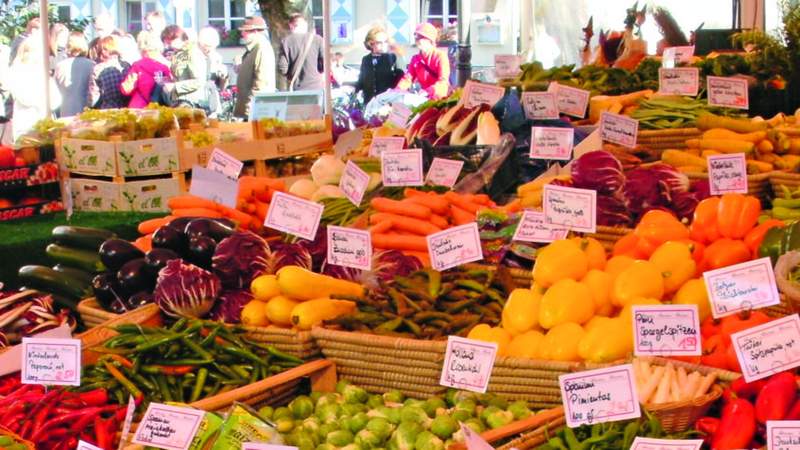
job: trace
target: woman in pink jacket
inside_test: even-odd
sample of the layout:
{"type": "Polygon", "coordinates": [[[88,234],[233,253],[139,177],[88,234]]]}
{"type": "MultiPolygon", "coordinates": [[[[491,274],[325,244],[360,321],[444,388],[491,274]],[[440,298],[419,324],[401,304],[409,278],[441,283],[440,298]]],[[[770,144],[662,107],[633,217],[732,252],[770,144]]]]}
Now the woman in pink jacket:
{"type": "Polygon", "coordinates": [[[147,31],[141,31],[137,38],[142,57],[141,59],[133,63],[120,87],[121,92],[130,97],[129,108],[145,108],[150,102],[156,85],[171,81],[172,76],[169,68],[161,55],[163,45],[159,36],[147,31]]]}
{"type": "Polygon", "coordinates": [[[437,49],[436,44],[438,33],[437,29],[430,23],[420,23],[415,30],[415,41],[420,53],[413,56],[404,75],[397,84],[397,89],[409,91],[415,82],[419,84],[421,90],[425,91],[430,99],[439,99],[447,97],[450,92],[450,66],[447,54],[437,49]]]}

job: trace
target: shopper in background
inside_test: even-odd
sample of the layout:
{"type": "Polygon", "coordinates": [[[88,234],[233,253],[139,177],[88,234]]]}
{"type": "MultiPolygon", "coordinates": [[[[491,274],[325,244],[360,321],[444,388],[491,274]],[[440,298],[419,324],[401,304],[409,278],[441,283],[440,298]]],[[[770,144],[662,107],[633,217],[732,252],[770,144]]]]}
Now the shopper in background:
{"type": "Polygon", "coordinates": [[[339,52],[335,52],[332,59],[331,66],[331,77],[332,87],[339,88],[343,86],[347,73],[347,69],[344,63],[344,57],[343,53],[339,52]]]}
{"type": "Polygon", "coordinates": [[[141,58],[131,66],[124,80],[120,86],[121,92],[125,95],[130,97],[128,108],[145,108],[150,102],[155,88],[160,84],[167,82],[171,79],[170,68],[159,61],[163,47],[160,36],[147,31],[141,31],[137,37],[137,41],[141,54],[141,58]]]}
{"type": "Polygon", "coordinates": [[[290,16],[289,27],[291,34],[281,42],[278,64],[279,73],[286,79],[289,91],[324,89],[324,59],[323,42],[321,37],[317,35],[315,31],[309,29],[308,23],[303,15],[298,13],[290,16]]]}
{"type": "Polygon", "coordinates": [[[397,84],[397,88],[406,91],[411,89],[414,83],[418,83],[421,90],[427,93],[430,99],[439,99],[447,97],[450,91],[450,67],[447,54],[436,48],[437,34],[436,28],[430,23],[422,23],[417,26],[415,33],[415,40],[419,53],[412,57],[405,74],[397,84]]]}
{"type": "Polygon", "coordinates": [[[144,30],[152,33],[157,36],[160,36],[163,31],[166,27],[166,20],[163,13],[160,11],[152,11],[147,13],[144,20],[144,30]]]}
{"type": "Polygon", "coordinates": [[[44,65],[42,57],[43,47],[42,40],[37,36],[32,36],[22,41],[18,48],[16,57],[12,63],[6,85],[13,98],[13,107],[14,111],[12,127],[13,137],[15,141],[22,135],[29,131],[36,122],[47,117],[46,110],[45,83],[51,83],[50,92],[50,109],[56,109],[60,103],[60,95],[57,87],[51,78],[44,73],[44,65]]]}
{"type": "Polygon", "coordinates": [[[177,51],[181,49],[184,42],[188,41],[188,36],[184,30],[178,25],[168,25],[161,33],[161,39],[164,46],[163,56],[169,61],[172,61],[172,58],[177,51]]]}
{"type": "Polygon", "coordinates": [[[130,100],[120,90],[120,85],[124,79],[130,66],[120,60],[117,44],[114,36],[107,36],[98,40],[96,47],[97,59],[89,85],[89,103],[94,109],[125,108],[130,100]]]}
{"type": "Polygon", "coordinates": [[[356,87],[356,92],[362,92],[364,104],[368,104],[371,99],[395,86],[404,72],[397,67],[397,58],[395,54],[388,52],[389,48],[388,35],[382,27],[373,27],[367,34],[363,45],[371,52],[362,58],[359,77],[356,87]]]}
{"type": "Polygon", "coordinates": [[[140,55],[139,46],[136,39],[133,35],[122,31],[116,28],[112,33],[115,38],[118,48],[120,60],[130,65],[131,65],[140,59],[140,55]]]}
{"type": "Polygon", "coordinates": [[[172,49],[172,57],[170,61],[170,68],[175,81],[165,86],[166,91],[171,95],[174,104],[195,107],[205,109],[208,113],[209,107],[207,84],[209,80],[208,68],[205,56],[197,44],[188,40],[187,35],[183,29],[175,25],[169,25],[162,33],[162,41],[172,49]]]}
{"type": "Polygon", "coordinates": [[[50,28],[49,40],[50,48],[50,68],[53,69],[57,63],[67,58],[67,52],[66,50],[70,32],[64,24],[60,23],[55,23],[50,28]]]}
{"type": "Polygon", "coordinates": [[[238,70],[237,83],[238,94],[233,116],[247,120],[249,116],[251,101],[255,92],[274,92],[276,88],[275,57],[272,47],[265,33],[266,29],[266,23],[260,15],[246,18],[243,25],[239,28],[246,49],[238,70]]]}
{"type": "Polygon", "coordinates": [[[57,64],[55,68],[54,77],[62,98],[60,117],[66,117],[76,115],[83,111],[87,104],[88,99],[89,83],[94,65],[93,61],[87,58],[88,44],[82,32],[73,32],[69,34],[66,48],[67,58],[57,64]]]}
{"type": "Polygon", "coordinates": [[[103,12],[95,16],[93,23],[94,33],[95,38],[104,38],[111,35],[115,28],[114,24],[114,20],[109,13],[103,12]]]}
{"type": "Polygon", "coordinates": [[[198,46],[206,58],[206,62],[210,79],[215,82],[218,90],[224,89],[227,84],[229,76],[227,67],[224,63],[221,55],[217,50],[220,43],[220,38],[218,30],[210,25],[201,29],[198,34],[198,46]]]}
{"type": "Polygon", "coordinates": [[[19,35],[14,38],[10,45],[9,64],[13,63],[13,62],[16,57],[19,47],[24,40],[38,32],[40,30],[41,24],[40,19],[37,17],[30,19],[26,25],[26,30],[19,35]]]}

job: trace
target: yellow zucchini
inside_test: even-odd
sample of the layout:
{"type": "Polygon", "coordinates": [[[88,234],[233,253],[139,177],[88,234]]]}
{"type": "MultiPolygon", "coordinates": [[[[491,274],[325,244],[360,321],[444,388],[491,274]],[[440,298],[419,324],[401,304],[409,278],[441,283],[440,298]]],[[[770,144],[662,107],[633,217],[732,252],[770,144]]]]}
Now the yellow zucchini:
{"type": "Polygon", "coordinates": [[[772,164],[766,162],[751,160],[746,161],[747,166],[747,170],[748,174],[755,174],[771,172],[774,168],[772,164]]]}
{"type": "Polygon", "coordinates": [[[705,159],[691,154],[687,152],[678,150],[665,150],[662,154],[661,159],[664,163],[674,167],[687,166],[705,166],[706,163],[705,159]]]}
{"type": "Polygon", "coordinates": [[[328,298],[317,298],[301,303],[294,307],[291,313],[291,324],[301,330],[309,330],[313,327],[322,324],[323,321],[334,319],[340,315],[347,314],[354,311],[356,307],[356,303],[351,301],[343,300],[336,300],[328,298]]]}
{"type": "Polygon", "coordinates": [[[768,127],[767,121],[752,121],[748,119],[733,118],[720,116],[710,113],[701,113],[697,120],[697,127],[701,130],[709,130],[715,128],[723,128],[740,133],[747,133],[757,131],[765,131],[768,127]]]}
{"type": "Polygon", "coordinates": [[[725,153],[743,153],[748,154],[753,152],[756,146],[751,142],[729,139],[706,139],[704,138],[700,140],[700,150],[716,150],[725,153]]]}
{"type": "Polygon", "coordinates": [[[721,152],[714,150],[703,150],[701,154],[701,157],[705,159],[711,156],[723,154],[721,152]]]}
{"type": "Polygon", "coordinates": [[[317,274],[299,266],[287,266],[280,269],[276,274],[281,294],[296,300],[302,301],[337,295],[356,297],[360,297],[364,295],[364,287],[360,284],[347,281],[324,275],[317,274]]]}
{"type": "Polygon", "coordinates": [[[759,131],[747,133],[739,133],[723,128],[715,128],[706,131],[702,134],[703,139],[725,139],[738,140],[757,143],[767,138],[767,131],[759,131]]]}
{"type": "Polygon", "coordinates": [[[769,140],[765,138],[756,144],[756,150],[762,153],[772,153],[775,149],[773,143],[769,140]]]}

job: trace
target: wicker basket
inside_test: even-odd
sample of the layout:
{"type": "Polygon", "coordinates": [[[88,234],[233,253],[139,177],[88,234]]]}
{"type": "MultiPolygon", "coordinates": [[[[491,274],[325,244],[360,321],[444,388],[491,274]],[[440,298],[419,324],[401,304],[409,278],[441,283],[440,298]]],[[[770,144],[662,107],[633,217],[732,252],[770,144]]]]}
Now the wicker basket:
{"type": "MultiPolygon", "coordinates": [[[[768,172],[770,173],[765,173],[750,175],[747,176],[748,184],[748,195],[756,196],[760,199],[763,205],[767,204],[772,198],[772,193],[771,178],[774,172],[768,172]]],[[[688,178],[692,181],[699,180],[708,180],[708,173],[687,173],[688,178]]]]}
{"type": "Polygon", "coordinates": [[[800,188],[800,173],[780,171],[775,171],[770,174],[769,181],[776,196],[780,195],[783,190],[783,185],[791,191],[800,188]]]}
{"type": "Polygon", "coordinates": [[[702,135],[702,131],[696,128],[676,128],[678,129],[656,130],[639,130],[637,137],[637,146],[656,150],[677,149],[679,150],[688,148],[686,142],[689,139],[700,138],[702,135]]]}
{"type": "Polygon", "coordinates": [[[36,450],[36,446],[31,442],[24,439],[17,434],[5,427],[0,424],[0,436],[8,436],[12,438],[16,443],[24,445],[26,449],[32,450],[36,450]]]}
{"type": "MultiPolygon", "coordinates": [[[[518,268],[515,268],[503,267],[511,276],[515,285],[522,288],[530,288],[533,281],[532,271],[518,268]]],[[[493,266],[479,263],[470,263],[463,266],[468,269],[481,269],[493,271],[497,270],[497,266],[493,266]]]]}
{"type": "Polygon", "coordinates": [[[644,407],[659,419],[664,430],[670,433],[679,433],[688,430],[699,418],[703,417],[714,402],[720,398],[723,392],[723,388],[718,384],[714,384],[708,393],[692,400],[655,405],[644,405],[644,407]]]}
{"type": "Polygon", "coordinates": [[[95,327],[105,322],[120,316],[121,315],[106,311],[100,306],[94,297],[83,299],[77,306],[77,311],[79,314],[81,319],[86,327],[89,328],[95,327]]]}
{"type": "Polygon", "coordinates": [[[791,315],[797,312],[797,305],[793,302],[787,297],[781,293],[780,296],[781,301],[779,304],[768,307],[761,309],[764,313],[773,318],[779,318],[791,315]]]}
{"type": "Polygon", "coordinates": [[[590,234],[585,234],[585,236],[593,238],[599,241],[603,246],[607,252],[611,252],[616,242],[626,235],[632,233],[634,230],[630,228],[624,227],[597,226],[596,233],[590,234]]]}

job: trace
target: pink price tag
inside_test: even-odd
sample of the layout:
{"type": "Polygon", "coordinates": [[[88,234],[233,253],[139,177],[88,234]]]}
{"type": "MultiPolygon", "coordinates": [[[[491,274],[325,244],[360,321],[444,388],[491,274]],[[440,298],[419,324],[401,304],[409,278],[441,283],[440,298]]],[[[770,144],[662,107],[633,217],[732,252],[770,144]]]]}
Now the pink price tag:
{"type": "Polygon", "coordinates": [[[369,156],[374,157],[380,157],[383,151],[391,151],[402,150],[405,145],[405,137],[374,137],[371,142],[369,150],[369,156]]]}
{"type": "Polygon", "coordinates": [[[412,112],[405,104],[396,102],[392,105],[392,109],[387,119],[388,122],[394,125],[399,128],[405,128],[409,117],[411,116],[412,112]]]}
{"type": "Polygon", "coordinates": [[[732,342],[746,382],[750,382],[765,378],[777,373],[800,366],[800,318],[797,314],[793,314],[731,335],[732,342]]]}
{"type": "Polygon", "coordinates": [[[594,370],[558,376],[567,424],[571,429],[586,424],[590,425],[598,423],[611,422],[639,418],[641,414],[638,398],[636,391],[632,364],[628,364],[602,369],[594,370]]]}
{"type": "Polygon", "coordinates": [[[727,107],[747,110],[749,107],[749,97],[748,82],[746,79],[733,77],[722,77],[708,76],[707,79],[708,104],[714,106],[727,107]]]}
{"type": "Polygon", "coordinates": [[[22,363],[21,384],[80,386],[81,372],[81,340],[74,339],[33,338],[23,337],[22,342],[22,363]]]}
{"type": "Polygon", "coordinates": [[[330,264],[364,270],[370,270],[371,266],[372,248],[370,231],[329,225],[327,228],[327,262],[330,264]]]}
{"type": "Polygon", "coordinates": [[[517,241],[540,243],[547,243],[566,238],[568,234],[568,230],[551,226],[546,222],[544,213],[528,210],[524,210],[512,240],[517,241]]]}
{"type": "Polygon", "coordinates": [[[636,147],[638,130],[638,120],[621,115],[604,112],[601,115],[600,127],[599,125],[601,140],[621,145],[627,147],[632,148],[636,147]]]}
{"type": "Polygon", "coordinates": [[[467,339],[455,336],[449,336],[439,385],[481,393],[486,392],[497,352],[497,343],[492,343],[467,339]]]}
{"type": "Polygon", "coordinates": [[[505,94],[505,88],[498,86],[476,82],[476,81],[471,80],[466,82],[462,95],[465,106],[472,108],[482,104],[486,104],[493,107],[497,102],[501,100],[505,94]]]}
{"type": "Polygon", "coordinates": [[[135,444],[155,447],[168,450],[187,450],[191,445],[194,437],[203,419],[205,412],[201,410],[166,405],[152,402],[148,407],[142,420],[139,425],[132,441],[135,444]]]}
{"type": "Polygon", "coordinates": [[[369,185],[370,179],[370,175],[351,161],[347,161],[341,178],[340,179],[339,187],[345,195],[354,205],[359,206],[369,185]]]}
{"type": "Polygon", "coordinates": [[[476,432],[471,428],[463,423],[460,423],[460,428],[463,435],[467,450],[493,450],[493,447],[489,444],[486,441],[480,434],[476,432]]]}
{"type": "Polygon", "coordinates": [[[495,76],[499,79],[508,79],[515,78],[521,74],[521,58],[517,55],[494,55],[495,69],[495,76]]]}
{"type": "Polygon", "coordinates": [[[530,158],[535,159],[563,160],[567,161],[571,159],[574,141],[574,128],[545,127],[532,127],[531,135],[530,158]]]}
{"type": "Polygon", "coordinates": [[[320,204],[304,200],[294,196],[280,192],[276,192],[273,197],[268,210],[264,225],[268,227],[282,232],[291,234],[309,240],[314,240],[317,231],[324,206],[320,204]]]}
{"type": "Polygon", "coordinates": [[[695,46],[676,46],[674,47],[669,47],[664,50],[662,57],[664,60],[669,59],[673,61],[683,63],[687,62],[691,62],[694,55],[695,50],[695,46]]]}
{"type": "Polygon", "coordinates": [[[136,407],[135,400],[133,396],[129,394],[129,400],[127,406],[125,418],[123,422],[123,426],[119,443],[118,450],[122,450],[127,444],[128,440],[128,436],[132,423],[136,407]]]}
{"type": "Polygon", "coordinates": [[[731,154],[713,155],[707,157],[707,166],[708,170],[710,191],[711,195],[721,195],[727,193],[738,193],[747,194],[748,190],[746,158],[742,152],[737,154],[731,154]]]}
{"type": "Polygon", "coordinates": [[[589,102],[590,95],[590,91],[584,90],[562,85],[555,83],[551,83],[548,88],[548,92],[552,92],[556,93],[557,105],[559,112],[577,118],[584,118],[586,114],[586,110],[589,102]]]}
{"type": "Polygon", "coordinates": [[[770,450],[800,450],[800,421],[788,421],[767,421],[767,448],[770,450]]]}
{"type": "Polygon", "coordinates": [[[438,271],[446,270],[467,263],[482,260],[483,256],[477,223],[473,222],[468,224],[450,228],[443,231],[426,236],[428,250],[433,268],[438,271]]]}
{"type": "Polygon", "coordinates": [[[521,100],[527,118],[533,120],[555,120],[559,119],[559,113],[555,94],[548,92],[523,92],[521,100]]]}
{"type": "Polygon", "coordinates": [[[632,311],[634,334],[634,355],[639,356],[688,356],[701,355],[702,352],[698,309],[697,305],[664,305],[662,306],[633,306],[632,311]]]}
{"type": "Polygon", "coordinates": [[[221,172],[194,165],[192,171],[192,176],[189,191],[190,194],[233,208],[237,207],[236,206],[238,191],[238,180],[233,179],[221,172]]]}
{"type": "Polygon", "coordinates": [[[385,151],[381,153],[381,165],[383,186],[419,186],[424,184],[422,149],[407,149],[399,151],[385,151]]]}
{"type": "Polygon", "coordinates": [[[452,188],[456,183],[463,167],[465,161],[459,161],[442,158],[434,158],[429,169],[427,176],[427,182],[436,185],[444,186],[452,188]]]}
{"type": "Polygon", "coordinates": [[[205,168],[219,172],[234,180],[237,180],[241,172],[244,163],[240,161],[232,156],[215,147],[205,168]]]}
{"type": "Polygon", "coordinates": [[[596,229],[596,191],[558,186],[548,184],[543,187],[543,210],[548,224],[580,232],[594,233],[596,229]]]}
{"type": "Polygon", "coordinates": [[[757,309],[779,304],[780,299],[770,258],[767,257],[703,273],[709,300],[711,304],[713,318],[719,318],[734,314],[740,311],[757,309]]]}
{"type": "Polygon", "coordinates": [[[663,94],[667,94],[691,96],[696,96],[699,89],[699,68],[659,68],[659,93],[663,94]]]}
{"type": "Polygon", "coordinates": [[[631,450],[700,450],[703,443],[703,439],[689,440],[676,440],[636,437],[631,447],[631,450]]]}

